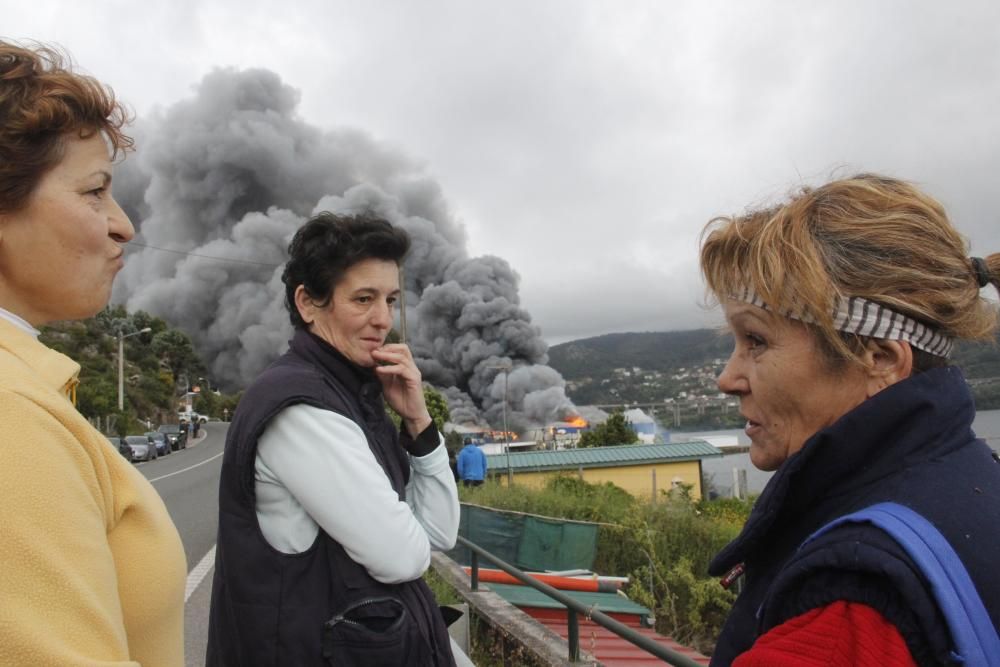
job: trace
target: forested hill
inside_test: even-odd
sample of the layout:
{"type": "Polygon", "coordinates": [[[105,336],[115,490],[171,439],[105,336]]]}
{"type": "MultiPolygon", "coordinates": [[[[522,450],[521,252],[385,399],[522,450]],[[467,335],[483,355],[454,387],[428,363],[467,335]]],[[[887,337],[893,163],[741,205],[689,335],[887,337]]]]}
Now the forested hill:
{"type": "Polygon", "coordinates": [[[640,368],[648,370],[671,371],[684,367],[709,364],[715,359],[728,357],[732,348],[732,338],[716,329],[698,329],[685,331],[629,333],[617,333],[573,341],[554,346],[549,349],[550,365],[557,370],[568,380],[577,380],[586,377],[609,377],[616,368],[640,368]]]}
{"type": "Polygon", "coordinates": [[[141,433],[147,429],[140,425],[147,420],[155,424],[175,422],[180,402],[189,389],[199,394],[194,401],[194,410],[207,416],[219,417],[232,412],[239,397],[222,395],[211,390],[211,380],[202,361],[187,335],[171,327],[162,319],[141,311],[129,313],[121,306],[113,306],[86,320],[54,323],[42,328],[40,341],[76,361],[81,367],[76,397],[78,410],[87,418],[100,418],[103,425],[108,417],[115,417],[125,433],[141,433]],[[117,336],[123,333],[124,361],[124,411],[117,410],[118,390],[117,336]],[[200,391],[202,385],[208,390],[200,391]]]}
{"type": "MultiPolygon", "coordinates": [[[[573,341],[553,346],[549,349],[550,364],[567,379],[570,398],[581,403],[613,403],[621,401],[663,400],[682,390],[690,392],[694,389],[690,382],[671,382],[670,377],[682,372],[700,368],[702,375],[701,384],[705,393],[717,392],[704,375],[718,373],[733,348],[731,336],[716,329],[699,329],[684,331],[629,333],[617,333],[573,341]],[[637,383],[635,369],[640,369],[644,379],[642,383],[637,383]],[[630,373],[626,377],[615,369],[624,369],[630,373]]],[[[980,409],[1000,409],[1000,336],[995,344],[958,342],[951,361],[962,368],[971,384],[980,409]]]]}

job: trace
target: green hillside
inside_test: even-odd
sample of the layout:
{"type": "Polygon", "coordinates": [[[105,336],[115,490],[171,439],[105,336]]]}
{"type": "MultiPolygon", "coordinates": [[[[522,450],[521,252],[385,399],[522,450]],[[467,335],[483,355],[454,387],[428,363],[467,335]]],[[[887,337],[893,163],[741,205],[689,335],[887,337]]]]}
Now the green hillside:
{"type": "Polygon", "coordinates": [[[670,371],[682,367],[705,364],[719,358],[728,358],[732,345],[732,336],[715,329],[699,329],[686,331],[631,333],[619,333],[578,340],[554,346],[549,349],[550,365],[557,369],[568,381],[596,376],[609,377],[616,368],[636,367],[649,370],[670,371]]]}
{"type": "MultiPolygon", "coordinates": [[[[178,405],[188,389],[193,390],[207,374],[203,363],[186,334],[169,326],[165,321],[142,311],[130,313],[118,306],[107,308],[96,316],[86,320],[56,323],[42,327],[40,341],[73,359],[81,366],[76,396],[78,410],[87,418],[106,426],[108,417],[121,428],[131,433],[144,432],[146,420],[154,424],[176,422],[178,405]],[[124,411],[118,412],[118,380],[117,337],[119,332],[124,333],[124,411]],[[148,327],[149,332],[137,333],[148,327]]],[[[202,390],[194,402],[194,409],[207,416],[220,417],[225,409],[232,411],[237,397],[222,396],[202,390]]]]}
{"type": "MultiPolygon", "coordinates": [[[[580,404],[608,404],[628,402],[660,402],[668,398],[719,393],[713,382],[733,348],[731,336],[716,329],[698,329],[685,331],[611,334],[568,342],[549,348],[549,364],[564,376],[570,398],[580,404]]],[[[957,343],[952,359],[953,363],[962,368],[970,382],[979,409],[1000,409],[1000,336],[996,343],[957,343]]]]}

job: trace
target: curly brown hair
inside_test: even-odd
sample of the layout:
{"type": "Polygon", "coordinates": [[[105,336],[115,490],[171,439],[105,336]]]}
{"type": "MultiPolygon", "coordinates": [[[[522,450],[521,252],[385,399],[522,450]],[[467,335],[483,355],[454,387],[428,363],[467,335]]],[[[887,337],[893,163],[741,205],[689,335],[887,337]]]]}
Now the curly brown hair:
{"type": "Polygon", "coordinates": [[[131,119],[131,113],[116,99],[112,90],[92,77],[73,72],[71,58],[58,49],[40,44],[18,44],[0,40],[0,175],[0,213],[11,213],[22,208],[45,173],[61,160],[65,137],[74,133],[82,139],[99,132],[106,136],[114,160],[132,148],[134,140],[122,131],[131,119]]]}
{"type": "Polygon", "coordinates": [[[980,279],[1000,289],[1000,253],[987,255],[978,272],[969,258],[967,242],[952,225],[940,203],[908,182],[873,174],[859,174],[814,188],[804,187],[782,204],[736,216],[719,217],[709,222],[704,231],[700,262],[710,301],[724,299],[749,286],[776,312],[794,312],[815,323],[815,331],[826,350],[843,360],[858,361],[857,346],[833,327],[832,307],[835,300],[860,296],[903,314],[955,339],[989,340],[997,333],[998,309],[980,295],[980,279]]]}

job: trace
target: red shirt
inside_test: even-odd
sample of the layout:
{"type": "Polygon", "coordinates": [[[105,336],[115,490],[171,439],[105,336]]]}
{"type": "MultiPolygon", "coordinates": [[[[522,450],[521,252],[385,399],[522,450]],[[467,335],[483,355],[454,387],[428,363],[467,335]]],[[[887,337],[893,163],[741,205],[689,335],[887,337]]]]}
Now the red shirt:
{"type": "Polygon", "coordinates": [[[837,601],[827,606],[813,609],[774,628],[759,638],[749,650],[738,657],[733,663],[734,667],[917,667],[898,629],[874,609],[864,604],[837,601]]]}

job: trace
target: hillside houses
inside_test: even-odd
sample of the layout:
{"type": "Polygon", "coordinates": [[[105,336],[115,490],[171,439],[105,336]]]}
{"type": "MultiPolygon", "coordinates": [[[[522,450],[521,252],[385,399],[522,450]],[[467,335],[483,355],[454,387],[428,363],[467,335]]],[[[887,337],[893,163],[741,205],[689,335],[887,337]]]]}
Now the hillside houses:
{"type": "Polygon", "coordinates": [[[567,392],[576,403],[606,404],[659,403],[669,400],[721,400],[715,379],[724,367],[726,359],[716,358],[703,365],[677,368],[671,371],[652,369],[635,366],[614,368],[607,376],[586,376],[567,382],[567,392]]]}

